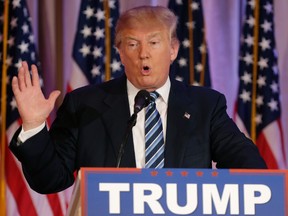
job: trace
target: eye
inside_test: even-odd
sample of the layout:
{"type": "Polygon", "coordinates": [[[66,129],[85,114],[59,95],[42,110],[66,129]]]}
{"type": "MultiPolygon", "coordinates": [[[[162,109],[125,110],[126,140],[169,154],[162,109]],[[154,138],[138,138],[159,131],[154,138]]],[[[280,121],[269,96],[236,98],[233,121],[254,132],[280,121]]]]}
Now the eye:
{"type": "Polygon", "coordinates": [[[137,47],[138,45],[139,44],[135,41],[129,41],[127,44],[128,48],[132,49],[137,47]]]}
{"type": "Polygon", "coordinates": [[[149,42],[150,46],[154,48],[154,47],[158,47],[160,43],[160,41],[158,40],[152,40],[150,41],[149,42]]]}

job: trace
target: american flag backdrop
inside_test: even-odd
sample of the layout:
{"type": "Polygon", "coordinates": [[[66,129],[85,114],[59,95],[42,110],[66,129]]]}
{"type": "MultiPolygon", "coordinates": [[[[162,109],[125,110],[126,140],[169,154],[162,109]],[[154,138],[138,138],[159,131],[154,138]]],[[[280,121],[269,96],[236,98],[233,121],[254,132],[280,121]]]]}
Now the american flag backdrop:
{"type": "Polygon", "coordinates": [[[119,15],[119,2],[116,0],[82,0],[78,20],[78,25],[73,48],[73,69],[69,83],[68,90],[69,91],[81,86],[89,84],[96,84],[121,76],[124,70],[122,64],[121,66],[120,58],[114,45],[114,28],[119,15]]]}
{"type": "Polygon", "coordinates": [[[44,195],[38,194],[29,187],[22,173],[21,165],[8,149],[8,145],[14,133],[21,123],[20,122],[19,115],[11,86],[11,81],[13,76],[17,75],[18,68],[21,66],[21,61],[27,61],[29,65],[34,64],[40,66],[38,59],[31,26],[29,14],[25,0],[15,0],[11,1],[0,1],[0,25],[1,29],[0,34],[0,60],[2,69],[1,72],[1,155],[0,159],[1,173],[1,196],[0,215],[15,216],[32,216],[37,215],[46,216],[55,215],[60,216],[65,214],[67,206],[63,193],[44,195]]]}
{"type": "Polygon", "coordinates": [[[171,67],[171,72],[174,77],[179,80],[187,83],[192,85],[211,86],[209,68],[209,63],[205,33],[203,13],[201,0],[169,0],[168,7],[176,14],[178,18],[177,35],[179,39],[180,43],[180,47],[177,59],[175,61],[171,67]]]}
{"type": "Polygon", "coordinates": [[[246,6],[245,21],[242,34],[240,51],[239,74],[239,86],[238,97],[235,111],[235,120],[238,125],[257,145],[269,168],[285,168],[285,160],[283,133],[280,120],[281,114],[279,95],[279,73],[277,65],[277,53],[275,47],[274,31],[273,8],[273,0],[248,0],[246,6]]]}

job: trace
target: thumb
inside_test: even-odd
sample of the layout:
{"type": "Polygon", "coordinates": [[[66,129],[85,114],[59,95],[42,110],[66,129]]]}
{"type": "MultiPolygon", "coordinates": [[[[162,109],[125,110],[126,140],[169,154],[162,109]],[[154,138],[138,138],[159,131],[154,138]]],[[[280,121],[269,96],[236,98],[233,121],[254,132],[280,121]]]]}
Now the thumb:
{"type": "Polygon", "coordinates": [[[56,91],[51,92],[49,96],[48,100],[51,106],[54,107],[56,100],[59,96],[61,92],[58,90],[54,90],[56,91]]]}

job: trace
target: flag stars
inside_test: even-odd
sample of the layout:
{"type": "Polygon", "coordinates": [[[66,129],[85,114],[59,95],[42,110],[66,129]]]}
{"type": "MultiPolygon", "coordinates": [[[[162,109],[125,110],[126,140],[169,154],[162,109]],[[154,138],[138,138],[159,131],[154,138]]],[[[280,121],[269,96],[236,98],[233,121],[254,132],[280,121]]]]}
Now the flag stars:
{"type": "Polygon", "coordinates": [[[101,28],[97,27],[93,35],[97,38],[95,39],[98,40],[102,38],[104,38],[104,29],[99,29],[101,28]]]}
{"type": "Polygon", "coordinates": [[[179,66],[182,67],[188,66],[187,65],[187,59],[186,59],[182,57],[182,59],[181,57],[178,61],[179,66]]]}
{"type": "Polygon", "coordinates": [[[101,47],[97,47],[95,46],[92,53],[94,57],[95,58],[99,58],[103,56],[102,52],[102,48],[101,47]]]}
{"type": "Polygon", "coordinates": [[[199,46],[199,50],[201,54],[202,54],[206,53],[206,45],[203,43],[199,46]]]}
{"type": "Polygon", "coordinates": [[[12,64],[13,58],[12,57],[8,55],[5,62],[7,66],[11,66],[12,64]]]}
{"type": "Polygon", "coordinates": [[[255,7],[255,0],[250,0],[248,3],[253,10],[255,7]]]}
{"type": "MultiPolygon", "coordinates": [[[[23,8],[23,11],[24,17],[28,17],[28,10],[25,8],[23,8]]],[[[29,21],[29,18],[28,19],[29,21]]],[[[30,20],[31,22],[31,19],[30,20]]]]}
{"type": "Polygon", "coordinates": [[[270,46],[270,42],[272,41],[268,40],[267,40],[263,37],[260,43],[259,44],[263,52],[264,51],[267,49],[268,49],[272,48],[270,46]]]}
{"type": "Polygon", "coordinates": [[[11,27],[12,29],[17,27],[17,23],[18,19],[16,17],[12,17],[11,21],[10,22],[11,27]]]}
{"type": "Polygon", "coordinates": [[[264,22],[265,23],[261,24],[261,27],[266,34],[268,31],[272,31],[272,23],[267,21],[268,20],[264,20],[264,22]]]}
{"type": "Polygon", "coordinates": [[[35,35],[31,34],[30,33],[29,38],[30,43],[34,43],[34,36],[35,35]]]}
{"type": "Polygon", "coordinates": [[[86,25],[85,25],[83,29],[81,30],[81,34],[82,33],[84,38],[86,38],[92,34],[92,28],[91,28],[86,25]]]}
{"type": "Polygon", "coordinates": [[[262,122],[262,115],[258,113],[255,117],[254,120],[256,124],[256,125],[260,125],[262,122]]]}
{"type": "Polygon", "coordinates": [[[13,9],[14,9],[18,7],[20,8],[21,4],[20,6],[20,1],[22,0],[14,0],[12,1],[13,9]]]}
{"type": "Polygon", "coordinates": [[[273,93],[278,93],[279,91],[278,85],[274,80],[270,86],[271,89],[273,93]]]}
{"type": "Polygon", "coordinates": [[[109,8],[114,9],[115,9],[115,0],[110,0],[108,1],[109,7],[109,8]]]}
{"type": "Polygon", "coordinates": [[[17,68],[18,71],[22,66],[22,60],[20,59],[18,59],[17,63],[13,65],[17,68]]]}
{"type": "Polygon", "coordinates": [[[259,107],[263,105],[264,103],[264,97],[260,95],[258,95],[256,99],[256,105],[259,107]]]}
{"type": "Polygon", "coordinates": [[[21,53],[24,54],[22,53],[28,52],[29,43],[25,43],[23,40],[19,46],[18,44],[18,48],[19,48],[21,53]]]}
{"type": "Polygon", "coordinates": [[[254,42],[254,37],[249,34],[248,34],[244,41],[245,41],[245,42],[249,48],[250,47],[253,46],[254,42]]]}
{"type": "Polygon", "coordinates": [[[87,19],[91,18],[94,14],[94,9],[89,6],[87,7],[86,8],[84,12],[83,10],[83,14],[87,15],[86,16],[86,20],[87,19]]]}
{"type": "Polygon", "coordinates": [[[89,46],[85,44],[83,44],[80,50],[79,50],[81,54],[82,52],[82,56],[85,57],[90,53],[90,46],[89,46]]]}
{"type": "Polygon", "coordinates": [[[255,24],[255,20],[252,16],[248,16],[250,17],[246,20],[246,22],[249,26],[251,29],[255,24]]]}
{"type": "Polygon", "coordinates": [[[113,27],[113,18],[110,17],[108,20],[108,24],[110,28],[113,27]]]}
{"type": "Polygon", "coordinates": [[[268,58],[266,58],[260,57],[260,59],[258,63],[258,65],[262,71],[264,68],[268,68],[268,58]]]}
{"type": "Polygon", "coordinates": [[[192,85],[195,86],[200,86],[200,83],[195,80],[194,81],[192,85]]]}
{"type": "Polygon", "coordinates": [[[25,34],[29,33],[29,25],[28,27],[27,23],[24,23],[21,28],[22,28],[23,34],[25,34]]]}
{"type": "Polygon", "coordinates": [[[182,42],[183,47],[185,48],[189,48],[190,46],[190,40],[188,39],[184,39],[182,42]]]}
{"type": "Polygon", "coordinates": [[[101,75],[100,66],[94,65],[93,65],[93,67],[91,71],[91,73],[93,77],[101,75]]]}
{"type": "Polygon", "coordinates": [[[278,67],[275,63],[272,67],[273,73],[276,75],[278,75],[278,67]]]}
{"type": "Polygon", "coordinates": [[[272,98],[270,102],[269,101],[268,105],[271,111],[278,111],[278,102],[276,101],[272,98]]]}
{"type": "Polygon", "coordinates": [[[183,82],[184,78],[178,75],[174,78],[177,80],[181,82],[183,82]]]}
{"type": "Polygon", "coordinates": [[[15,44],[15,37],[13,37],[11,36],[8,40],[7,42],[10,48],[15,44]]]}
{"type": "Polygon", "coordinates": [[[241,80],[245,83],[246,86],[248,83],[252,83],[252,78],[250,73],[246,73],[248,72],[246,71],[243,73],[245,74],[241,76],[241,80]]]}
{"type": "Polygon", "coordinates": [[[35,61],[36,60],[36,56],[35,52],[31,52],[31,55],[30,56],[33,61],[35,61]]]}
{"type": "Polygon", "coordinates": [[[247,102],[250,101],[251,101],[250,92],[249,92],[244,89],[240,95],[239,96],[245,104],[247,102]]]}
{"type": "Polygon", "coordinates": [[[110,68],[111,67],[113,73],[115,73],[117,71],[121,71],[121,63],[115,59],[113,59],[113,63],[112,61],[110,68]]]}
{"type": "Polygon", "coordinates": [[[198,73],[201,73],[199,72],[203,71],[203,65],[200,63],[199,63],[195,65],[195,68],[198,73]]]}
{"type": "Polygon", "coordinates": [[[251,54],[247,53],[246,54],[243,58],[243,61],[247,64],[245,65],[249,65],[253,63],[253,56],[251,54]]]}
{"type": "Polygon", "coordinates": [[[265,9],[267,14],[273,13],[273,8],[272,4],[271,4],[267,2],[268,3],[264,6],[264,10],[265,9]]]}
{"type": "Polygon", "coordinates": [[[266,77],[264,76],[259,75],[259,78],[257,79],[257,83],[259,87],[260,88],[264,86],[266,86],[266,77]]]}
{"type": "Polygon", "coordinates": [[[105,14],[103,10],[98,9],[95,15],[96,18],[99,23],[100,21],[105,19],[105,14]]]}
{"type": "Polygon", "coordinates": [[[195,2],[192,2],[194,3],[190,3],[192,4],[190,5],[193,11],[194,10],[199,10],[199,3],[195,2]]]}
{"type": "Polygon", "coordinates": [[[186,22],[186,27],[189,29],[194,29],[195,27],[195,22],[193,21],[189,22],[186,22]]]}
{"type": "Polygon", "coordinates": [[[16,109],[17,108],[17,104],[15,98],[16,97],[13,97],[10,103],[11,109],[12,111],[16,109]]]}

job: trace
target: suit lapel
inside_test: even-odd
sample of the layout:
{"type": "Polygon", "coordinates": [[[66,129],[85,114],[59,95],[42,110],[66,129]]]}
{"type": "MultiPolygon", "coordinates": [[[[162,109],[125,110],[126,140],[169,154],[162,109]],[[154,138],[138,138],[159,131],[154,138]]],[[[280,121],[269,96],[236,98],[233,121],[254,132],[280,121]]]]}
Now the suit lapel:
{"type": "Polygon", "coordinates": [[[171,87],[169,96],[167,116],[167,121],[165,153],[165,167],[181,167],[182,162],[184,157],[185,149],[185,136],[191,128],[191,109],[191,98],[187,95],[187,91],[183,85],[173,81],[171,83],[171,87]]]}
{"type": "MultiPolygon", "coordinates": [[[[124,78],[119,80],[119,81],[111,90],[103,102],[109,107],[107,111],[103,116],[104,122],[106,126],[109,137],[111,140],[113,150],[115,158],[115,166],[118,155],[120,146],[123,141],[125,133],[126,133],[127,123],[130,116],[128,97],[127,94],[126,79],[124,78]]],[[[136,167],[134,149],[132,136],[132,132],[130,132],[129,137],[126,144],[120,166],[123,167],[136,167]]]]}

